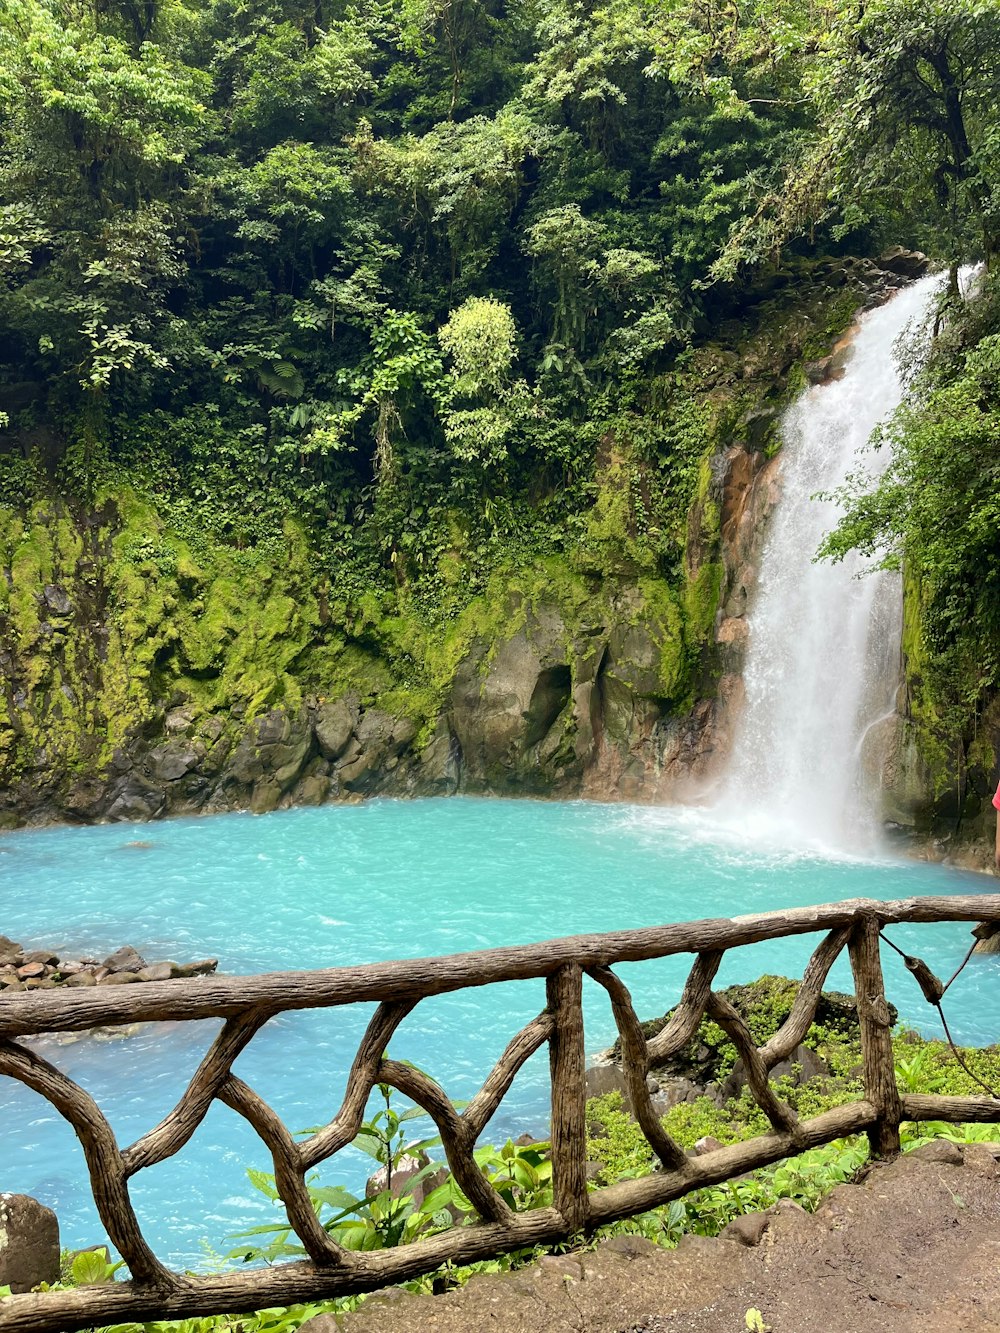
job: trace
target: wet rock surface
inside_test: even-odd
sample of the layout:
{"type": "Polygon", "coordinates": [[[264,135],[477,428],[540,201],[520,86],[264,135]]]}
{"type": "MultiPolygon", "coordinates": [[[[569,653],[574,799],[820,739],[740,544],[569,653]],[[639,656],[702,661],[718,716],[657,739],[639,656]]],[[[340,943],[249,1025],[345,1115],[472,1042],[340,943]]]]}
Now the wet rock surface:
{"type": "Polygon", "coordinates": [[[14,1293],[27,1292],[43,1282],[53,1283],[58,1280],[60,1271],[60,1248],[58,1223],[55,1213],[30,1196],[3,1192],[0,1196],[0,1286],[9,1286],[14,1293]]]}
{"type": "Polygon", "coordinates": [[[690,1235],[672,1252],[635,1237],[620,1236],[589,1250],[545,1258],[509,1275],[480,1275],[459,1291],[437,1296],[375,1294],[357,1313],[339,1318],[343,1333],[417,1333],[445,1329],[450,1333],[539,1333],[720,1333],[747,1329],[747,1311],[758,1310],[771,1333],[992,1333],[1000,1326],[1000,1290],[994,1280],[999,1249],[995,1220],[1000,1208],[1000,1170],[993,1156],[996,1146],[974,1145],[949,1151],[947,1160],[921,1149],[891,1164],[872,1167],[861,1183],[837,1187],[812,1215],[785,1203],[763,1214],[743,1216],[737,1229],[716,1239],[690,1235]]]}

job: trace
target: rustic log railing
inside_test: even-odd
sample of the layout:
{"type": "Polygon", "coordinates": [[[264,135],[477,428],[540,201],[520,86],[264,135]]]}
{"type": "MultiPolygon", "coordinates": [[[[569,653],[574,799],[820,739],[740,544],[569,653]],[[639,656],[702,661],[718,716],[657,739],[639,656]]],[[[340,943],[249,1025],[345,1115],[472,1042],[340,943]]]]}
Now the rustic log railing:
{"type": "Polygon", "coordinates": [[[90,990],[49,990],[0,996],[0,1071],[39,1093],[70,1123],[82,1143],[99,1217],[131,1273],[130,1282],[8,1297],[0,1302],[2,1333],[66,1333],[100,1324],[241,1312],[363,1292],[433,1271],[447,1262],[468,1263],[522,1247],[556,1242],[846,1135],[866,1131],[876,1154],[890,1155],[898,1150],[902,1120],[1000,1121],[1000,1099],[901,1094],[896,1085],[879,946],[879,928],[890,924],[960,921],[1000,923],[1000,895],[909,899],[890,903],[864,899],[764,914],[562,939],[527,946],[357,967],[240,977],[210,977],[90,990]],[[271,1153],[280,1198],[310,1259],[267,1268],[198,1276],[168,1271],[146,1243],[130,1199],[129,1178],[182,1150],[217,1098],[247,1120],[271,1153]],[[374,1084],[388,1083],[423,1107],[438,1126],[450,1168],[480,1219],[395,1249],[355,1254],[339,1246],[314,1216],[306,1186],[305,1173],[343,1148],[357,1135],[374,1084]],[[18,1037],[143,1022],[223,1018],[223,1027],[174,1110],[132,1145],[121,1150],[105,1117],[88,1094],[18,1037]],[[285,1011],[360,1003],[379,1002],[351,1067],[343,1103],[329,1123],[298,1143],[262,1097],[232,1073],[233,1062],[270,1018],[285,1011]],[[463,988],[533,978],[545,980],[545,1009],[513,1038],[480,1090],[460,1113],[432,1077],[385,1057],[386,1045],[405,1016],[425,997],[463,988]],[[766,1135],[690,1159],[660,1124],[645,1081],[651,1064],[683,1049],[706,1013],[724,1029],[742,1058],[749,1088],[773,1127],[766,1135]],[[585,976],[608,992],[621,1041],[623,1070],[632,1110],[663,1169],[592,1191],[586,1179],[585,1064],[582,988],[585,976]],[[768,1073],[793,1052],[810,1027],[828,970],[845,947],[849,950],[861,1027],[865,1097],[802,1121],[778,1098],[768,1073]],[[551,1068],[553,1205],[515,1213],[475,1166],[472,1149],[526,1060],[548,1042],[551,1068]],[[711,987],[725,949],[819,930],[827,932],[810,959],[790,1015],[779,1031],[758,1049],[742,1016],[711,987]],[[658,1034],[645,1040],[628,991],[611,967],[683,953],[696,957],[674,1015],[658,1034]]]}

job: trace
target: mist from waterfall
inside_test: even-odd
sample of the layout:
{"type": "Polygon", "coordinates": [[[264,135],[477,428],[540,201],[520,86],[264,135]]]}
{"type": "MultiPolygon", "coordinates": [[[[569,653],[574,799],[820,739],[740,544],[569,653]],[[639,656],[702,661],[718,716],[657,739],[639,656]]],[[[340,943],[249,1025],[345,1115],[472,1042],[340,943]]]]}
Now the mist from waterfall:
{"type": "Polygon", "coordinates": [[[889,450],[866,450],[871,431],[897,407],[904,390],[893,352],[899,335],[926,314],[942,278],[933,275],[906,288],[886,304],[863,317],[842,379],[808,389],[787,412],[782,428],[781,495],[770,522],[749,623],[749,649],[744,675],[746,699],[718,808],[728,822],[737,821],[750,837],[866,851],[877,835],[874,794],[865,790],[860,759],[866,730],[892,710],[899,679],[902,586],[896,572],[864,572],[873,562],[855,553],[837,565],[813,560],[822,539],[837,523],[842,510],[835,502],[814,498],[817,492],[832,493],[862,466],[873,477],[886,468],[889,450]]]}

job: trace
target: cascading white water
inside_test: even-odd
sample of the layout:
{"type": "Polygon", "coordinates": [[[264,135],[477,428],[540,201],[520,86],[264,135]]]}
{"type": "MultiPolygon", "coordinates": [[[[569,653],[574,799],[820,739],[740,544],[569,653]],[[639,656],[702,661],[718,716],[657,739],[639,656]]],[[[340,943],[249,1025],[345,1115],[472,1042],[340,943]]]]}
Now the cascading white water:
{"type": "Polygon", "coordinates": [[[759,572],[757,601],[750,616],[749,652],[744,674],[746,702],[719,806],[753,837],[862,849],[873,840],[872,802],[861,789],[860,749],[866,730],[890,709],[898,678],[901,599],[899,576],[881,571],[859,577],[870,562],[855,553],[840,564],[813,561],[822,538],[836,525],[841,511],[834,502],[812,498],[816,492],[834,492],[862,463],[873,476],[886,466],[888,450],[864,452],[872,431],[899,403],[903,389],[893,354],[898,335],[926,312],[941,278],[927,277],[863,317],[843,379],[807,390],[788,412],[783,424],[781,496],[772,518],[759,572]]]}

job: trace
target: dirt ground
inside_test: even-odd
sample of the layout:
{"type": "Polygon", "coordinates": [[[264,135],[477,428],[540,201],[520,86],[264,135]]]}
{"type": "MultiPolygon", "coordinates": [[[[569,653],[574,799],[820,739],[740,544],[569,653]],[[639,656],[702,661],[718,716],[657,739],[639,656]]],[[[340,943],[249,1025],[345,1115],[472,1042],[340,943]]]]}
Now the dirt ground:
{"type": "Polygon", "coordinates": [[[514,1274],[479,1276],[457,1292],[435,1297],[392,1292],[373,1296],[357,1314],[311,1321],[307,1333],[491,1333],[748,1333],[747,1312],[756,1309],[772,1333],[1000,1333],[1000,1172],[993,1145],[961,1148],[939,1141],[891,1163],[873,1167],[860,1183],[835,1189],[812,1216],[790,1204],[739,1220],[740,1237],[686,1237],[676,1251],[665,1251],[637,1238],[620,1237],[583,1252],[547,1257],[514,1274]]]}

